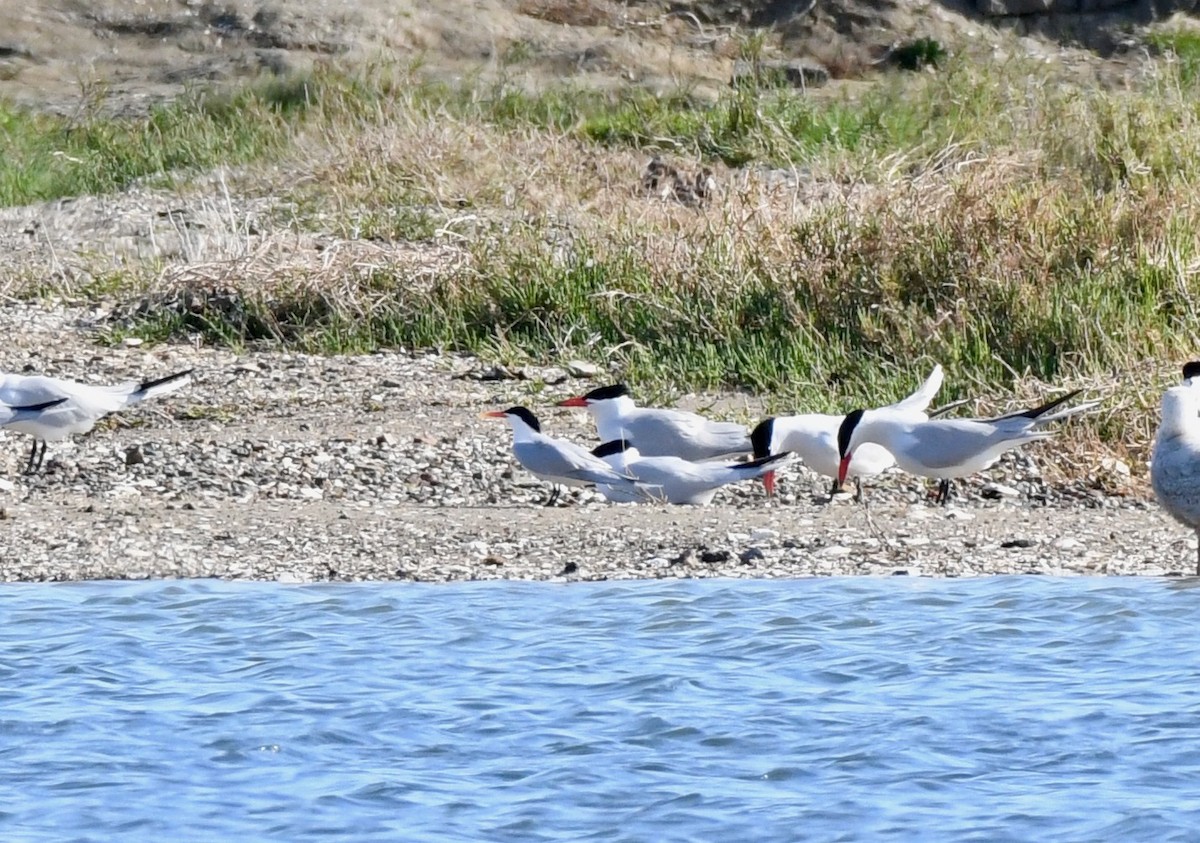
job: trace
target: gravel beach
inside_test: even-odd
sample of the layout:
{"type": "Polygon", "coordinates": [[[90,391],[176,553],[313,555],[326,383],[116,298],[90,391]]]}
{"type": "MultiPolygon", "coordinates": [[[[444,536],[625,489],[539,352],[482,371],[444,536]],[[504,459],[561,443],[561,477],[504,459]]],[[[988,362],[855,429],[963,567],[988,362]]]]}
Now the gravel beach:
{"type": "MultiPolygon", "coordinates": [[[[1054,453],[1042,444],[961,486],[946,509],[926,503],[922,483],[893,471],[869,490],[867,509],[844,496],[828,503],[824,482],[797,467],[781,473],[781,495],[769,500],[758,483],[723,489],[709,508],[608,504],[588,490],[574,490],[554,509],[539,506],[547,487],[514,465],[507,424],[478,420],[478,411],[525,403],[539,413],[548,432],[584,442],[595,441],[587,414],[551,407],[556,400],[596,384],[557,368],[526,371],[516,380],[470,357],[393,353],[331,358],[272,352],[233,352],[186,345],[98,347],[93,336],[99,313],[60,306],[11,303],[0,309],[0,328],[8,338],[0,362],[6,370],[38,372],[97,382],[116,382],[196,368],[192,386],[102,423],[87,437],[50,445],[43,475],[22,477],[29,439],[0,431],[0,526],[5,538],[0,569],[5,580],[206,577],[284,581],[533,579],[558,581],[676,577],[782,577],[848,575],[967,576],[989,574],[1161,575],[1191,573],[1191,536],[1157,509],[1139,476],[1119,495],[1105,494],[1089,483],[1048,484],[1039,475],[1054,453]]],[[[757,408],[741,395],[720,403],[748,421],[757,408]]]]}

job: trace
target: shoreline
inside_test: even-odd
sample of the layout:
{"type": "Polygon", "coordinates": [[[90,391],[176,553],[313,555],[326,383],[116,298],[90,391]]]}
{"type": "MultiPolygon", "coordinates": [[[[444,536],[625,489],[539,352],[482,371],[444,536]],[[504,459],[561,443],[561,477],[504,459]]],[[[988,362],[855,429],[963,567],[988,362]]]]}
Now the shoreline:
{"type": "MultiPolygon", "coordinates": [[[[1195,556],[1189,532],[1175,524],[1150,500],[1144,478],[1124,476],[1118,495],[1101,492],[1091,464],[1076,482],[1056,483],[1055,450],[1035,444],[963,485],[945,509],[925,503],[921,482],[893,470],[868,488],[868,510],[843,497],[828,504],[825,481],[794,465],[780,473],[778,497],[769,500],[758,482],[723,488],[710,508],[606,504],[590,490],[571,490],[566,507],[538,507],[547,488],[515,465],[508,426],[480,421],[478,411],[524,403],[543,411],[548,432],[586,444],[596,437],[586,413],[549,408],[557,399],[599,383],[579,378],[544,387],[531,381],[476,379],[483,364],[467,356],[393,352],[354,357],[322,357],[275,351],[245,352],[181,344],[98,348],[81,312],[15,303],[0,310],[0,327],[11,339],[0,353],[0,366],[108,384],[195,368],[191,386],[103,421],[87,437],[50,445],[43,474],[21,477],[29,438],[0,430],[0,578],[9,581],[215,577],[274,581],[523,579],[566,581],[640,577],[789,577],[845,574],[959,576],[1017,573],[1127,575],[1191,574],[1195,556]]],[[[738,396],[724,416],[761,412],[746,396],[738,396]]],[[[688,408],[708,407],[719,395],[679,402],[688,408]]]]}
{"type": "Polygon", "coordinates": [[[1023,574],[1066,576],[1190,575],[1188,537],[1152,506],[1070,509],[1007,504],[940,508],[891,502],[872,506],[870,525],[860,507],[844,500],[825,508],[809,504],[667,508],[589,503],[567,507],[374,505],[282,500],[239,503],[219,500],[152,507],[133,494],[114,500],[65,499],[49,505],[32,501],[6,507],[6,550],[0,574],[7,581],[210,578],[291,582],[387,580],[433,582],[509,579],[559,582],[687,577],[786,578],[853,575],[954,577],[1023,574]]]}

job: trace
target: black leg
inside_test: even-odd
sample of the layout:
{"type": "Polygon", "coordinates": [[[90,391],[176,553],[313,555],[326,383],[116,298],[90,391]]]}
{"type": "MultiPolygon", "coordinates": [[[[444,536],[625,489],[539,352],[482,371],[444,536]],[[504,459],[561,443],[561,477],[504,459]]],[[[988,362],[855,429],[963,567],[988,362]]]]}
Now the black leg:
{"type": "Polygon", "coordinates": [[[864,498],[863,488],[861,478],[857,477],[856,476],[855,481],[856,492],[853,500],[857,503],[863,503],[865,499],[864,498]]]}
{"type": "Polygon", "coordinates": [[[829,493],[831,499],[839,493],[840,487],[836,479],[834,479],[829,493]]]}
{"type": "Polygon", "coordinates": [[[561,487],[557,484],[552,484],[551,488],[551,492],[549,496],[546,500],[543,505],[547,507],[551,507],[555,505],[561,493],[561,487]]]}
{"type": "Polygon", "coordinates": [[[36,471],[40,471],[42,469],[48,444],[46,440],[42,440],[37,461],[36,471]]]}
{"type": "Polygon", "coordinates": [[[951,490],[951,480],[947,479],[943,479],[939,481],[937,496],[935,496],[935,503],[946,506],[951,490]]]}
{"type": "Polygon", "coordinates": [[[24,474],[31,475],[37,472],[41,467],[44,457],[46,446],[45,440],[40,441],[35,438],[33,442],[26,468],[24,474]],[[39,455],[39,443],[41,447],[39,455]]]}

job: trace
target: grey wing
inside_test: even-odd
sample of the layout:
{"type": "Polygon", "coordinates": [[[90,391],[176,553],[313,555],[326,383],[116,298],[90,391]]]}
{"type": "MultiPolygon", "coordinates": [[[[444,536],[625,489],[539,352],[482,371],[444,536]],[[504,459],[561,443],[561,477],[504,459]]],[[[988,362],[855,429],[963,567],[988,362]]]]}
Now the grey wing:
{"type": "MultiPolygon", "coordinates": [[[[969,464],[995,449],[1011,447],[1040,438],[1044,438],[1045,434],[1035,431],[1013,431],[968,419],[931,421],[917,428],[921,432],[910,441],[906,453],[932,470],[952,468],[969,464]]],[[[896,455],[899,463],[901,457],[896,455]]]]}
{"type": "Polygon", "coordinates": [[[915,392],[888,407],[898,411],[923,413],[927,408],[939,390],[944,378],[942,367],[938,364],[934,368],[929,376],[915,392]]]}
{"type": "Polygon", "coordinates": [[[696,414],[674,410],[648,411],[629,420],[628,426],[631,442],[646,456],[677,456],[687,459],[706,459],[751,452],[752,448],[747,427],[736,423],[713,421],[696,414]]]}
{"type": "Polygon", "coordinates": [[[514,445],[514,452],[519,463],[532,473],[549,477],[567,478],[585,483],[603,483],[623,485],[630,485],[633,481],[615,472],[605,463],[578,446],[558,439],[545,441],[523,442],[514,445]]]}
{"type": "MultiPolygon", "coordinates": [[[[996,431],[993,427],[968,420],[942,420],[924,424],[915,428],[914,434],[904,449],[906,454],[930,469],[936,470],[956,467],[969,462],[993,445],[993,440],[1000,441],[1003,437],[996,437],[996,431]]],[[[900,454],[896,454],[898,462],[903,458],[900,454]]]]}
{"type": "Polygon", "coordinates": [[[70,398],[72,394],[55,380],[43,377],[27,377],[9,376],[0,382],[0,402],[11,407],[35,405],[62,398],[70,398]]]}

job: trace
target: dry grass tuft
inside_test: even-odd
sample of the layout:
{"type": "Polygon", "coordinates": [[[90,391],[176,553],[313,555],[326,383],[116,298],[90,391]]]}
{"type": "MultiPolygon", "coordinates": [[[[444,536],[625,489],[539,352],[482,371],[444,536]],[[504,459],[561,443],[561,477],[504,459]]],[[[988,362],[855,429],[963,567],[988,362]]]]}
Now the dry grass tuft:
{"type": "Polygon", "coordinates": [[[612,26],[622,17],[624,10],[618,4],[604,0],[519,0],[517,7],[518,13],[556,24],[587,27],[604,26],[612,26]]]}
{"type": "MultiPolygon", "coordinates": [[[[884,77],[868,90],[817,101],[773,91],[728,91],[714,104],[681,92],[600,94],[560,86],[537,93],[489,82],[448,89],[395,69],[312,79],[303,118],[288,125],[286,144],[272,166],[243,176],[240,189],[271,198],[277,213],[252,225],[228,207],[227,243],[214,231],[151,267],[128,273],[150,306],[128,310],[123,329],[159,337],[183,330],[232,344],[265,339],[320,351],[359,351],[391,345],[463,348],[500,359],[582,357],[616,362],[625,376],[650,390],[731,387],[768,394],[774,410],[842,408],[885,403],[907,392],[936,361],[948,368],[944,399],[970,398],[981,415],[1040,400],[1051,389],[1082,386],[1105,403],[1063,440],[1080,470],[1104,456],[1143,470],[1159,392],[1196,348],[1200,207],[1191,198],[1200,173],[1199,90],[1169,63],[1152,63],[1125,89],[1080,88],[1039,64],[960,62],[939,73],[884,77]],[[669,192],[641,189],[647,164],[654,156],[688,174],[710,168],[717,188],[704,202],[685,204],[669,192]]],[[[1096,476],[1097,484],[1117,482],[1115,469],[1096,476]]]]}

